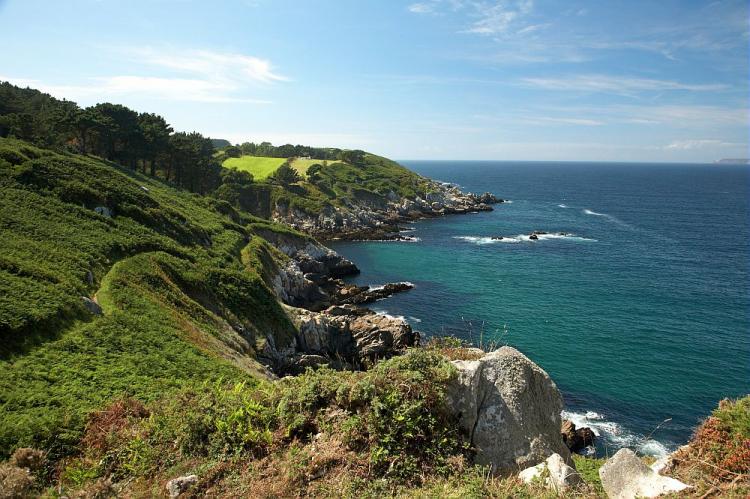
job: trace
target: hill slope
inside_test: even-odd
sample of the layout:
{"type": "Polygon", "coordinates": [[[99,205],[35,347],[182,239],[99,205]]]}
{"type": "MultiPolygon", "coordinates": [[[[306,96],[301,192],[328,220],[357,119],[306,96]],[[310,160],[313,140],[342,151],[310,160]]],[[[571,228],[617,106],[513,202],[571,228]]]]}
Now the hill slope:
{"type": "Polygon", "coordinates": [[[249,374],[262,377],[265,370],[254,358],[269,335],[281,346],[293,338],[294,327],[261,275],[265,271],[260,263],[242,257],[243,248],[251,247],[254,255],[271,246],[252,231],[252,224],[260,222],[265,231],[280,231],[306,241],[305,236],[234,211],[226,203],[176,190],[161,183],[95,159],[45,151],[19,141],[0,139],[0,228],[0,339],[0,451],[4,454],[20,444],[67,449],[77,437],[87,413],[115,395],[129,394],[148,400],[197,379],[250,379],[249,374]],[[87,308],[97,309],[90,299],[98,301],[103,313],[91,313],[87,308]]]}

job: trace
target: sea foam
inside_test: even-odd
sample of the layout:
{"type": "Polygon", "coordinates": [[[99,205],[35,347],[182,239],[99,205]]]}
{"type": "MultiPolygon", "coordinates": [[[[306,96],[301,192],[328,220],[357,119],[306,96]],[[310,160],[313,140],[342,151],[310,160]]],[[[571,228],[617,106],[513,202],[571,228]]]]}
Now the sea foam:
{"type": "Polygon", "coordinates": [[[634,449],[643,454],[657,457],[662,457],[670,453],[671,449],[667,444],[645,436],[633,433],[617,422],[607,420],[606,415],[592,411],[582,412],[563,411],[561,415],[562,419],[571,421],[577,428],[586,427],[590,428],[596,436],[601,446],[616,449],[627,447],[634,449]]]}
{"type": "Polygon", "coordinates": [[[532,243],[547,240],[566,240],[584,242],[597,242],[596,239],[582,237],[569,233],[550,233],[546,234],[537,234],[537,240],[532,240],[528,234],[522,234],[511,236],[503,236],[502,239],[494,239],[488,236],[453,236],[454,239],[462,240],[468,242],[478,245],[483,245],[499,243],[512,244],[527,242],[532,243]]]}

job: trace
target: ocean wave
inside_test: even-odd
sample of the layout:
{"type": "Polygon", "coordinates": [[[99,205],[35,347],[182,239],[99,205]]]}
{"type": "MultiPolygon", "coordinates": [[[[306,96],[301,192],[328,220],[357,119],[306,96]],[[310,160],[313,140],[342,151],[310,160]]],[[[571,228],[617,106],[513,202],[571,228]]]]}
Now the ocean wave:
{"type": "Polygon", "coordinates": [[[421,323],[422,321],[423,320],[412,316],[409,316],[408,319],[416,323],[421,323]]]}
{"type": "Polygon", "coordinates": [[[400,320],[404,322],[408,322],[405,316],[401,315],[394,315],[390,314],[387,310],[381,308],[371,307],[371,311],[372,310],[377,314],[386,317],[390,319],[395,319],[400,320]]]}
{"type": "Polygon", "coordinates": [[[580,412],[563,411],[561,415],[562,419],[570,420],[577,428],[586,427],[590,428],[596,436],[599,444],[608,449],[617,449],[625,447],[631,448],[642,454],[657,457],[663,457],[670,453],[671,449],[667,444],[629,431],[619,423],[607,420],[605,415],[592,411],[580,412]]]}
{"type": "Polygon", "coordinates": [[[565,204],[558,204],[557,206],[564,209],[569,207],[565,204]]]}
{"type": "Polygon", "coordinates": [[[547,234],[537,234],[537,240],[532,240],[529,234],[522,234],[511,236],[504,236],[500,239],[487,236],[453,236],[454,239],[462,240],[479,245],[484,245],[498,243],[514,244],[517,243],[530,242],[530,243],[547,240],[567,240],[585,242],[597,242],[597,239],[588,238],[569,233],[549,233],[547,234]]]}
{"type": "Polygon", "coordinates": [[[627,223],[622,221],[614,216],[604,213],[597,212],[589,209],[583,209],[581,213],[588,215],[600,217],[627,228],[633,229],[633,227],[627,223]]]}
{"type": "Polygon", "coordinates": [[[592,210],[587,209],[583,209],[585,210],[582,210],[584,214],[596,216],[607,217],[611,217],[608,215],[603,213],[599,213],[592,210]]]}

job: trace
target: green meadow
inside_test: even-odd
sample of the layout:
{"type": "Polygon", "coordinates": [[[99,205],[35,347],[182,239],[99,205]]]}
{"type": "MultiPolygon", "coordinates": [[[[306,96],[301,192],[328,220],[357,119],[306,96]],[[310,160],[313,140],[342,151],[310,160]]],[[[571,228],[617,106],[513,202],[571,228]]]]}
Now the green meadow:
{"type": "Polygon", "coordinates": [[[266,178],[272,174],[277,168],[288,159],[284,158],[253,156],[246,155],[238,158],[229,158],[223,162],[223,166],[241,171],[245,171],[253,175],[256,180],[261,180],[266,178]]]}

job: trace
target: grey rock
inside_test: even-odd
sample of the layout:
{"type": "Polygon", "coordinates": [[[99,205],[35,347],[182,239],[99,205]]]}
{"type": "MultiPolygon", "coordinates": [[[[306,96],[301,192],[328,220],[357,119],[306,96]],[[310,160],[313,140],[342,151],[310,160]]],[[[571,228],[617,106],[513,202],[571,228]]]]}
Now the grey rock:
{"type": "Polygon", "coordinates": [[[526,483],[530,483],[536,480],[544,479],[545,485],[549,488],[557,492],[561,492],[581,482],[581,479],[574,466],[568,465],[560,455],[555,453],[550,456],[543,462],[535,466],[526,469],[519,473],[519,478],[526,483]]]}
{"type": "Polygon", "coordinates": [[[99,214],[108,218],[112,217],[112,212],[108,207],[104,206],[98,206],[94,208],[94,211],[98,214],[99,214]]]}
{"type": "Polygon", "coordinates": [[[660,475],[650,468],[630,449],[622,448],[600,468],[599,475],[604,489],[610,499],[633,499],[637,497],[652,498],[663,494],[676,493],[685,490],[689,486],[678,480],[660,475]]]}
{"type": "Polygon", "coordinates": [[[81,299],[86,309],[91,313],[95,315],[100,315],[103,313],[100,305],[90,298],[83,296],[82,295],[81,299]]]}
{"type": "Polygon", "coordinates": [[[186,475],[184,476],[178,477],[168,481],[166,485],[166,488],[170,498],[175,498],[187,490],[198,482],[198,477],[195,475],[186,475]]]}
{"type": "Polygon", "coordinates": [[[559,390],[546,372],[514,348],[503,347],[474,361],[452,361],[458,370],[458,377],[449,385],[447,394],[449,405],[458,418],[460,427],[469,438],[475,450],[475,463],[483,465],[489,465],[495,474],[507,474],[538,464],[554,453],[559,454],[566,462],[570,462],[570,454],[560,435],[561,422],[560,418],[563,402],[559,390]]]}

